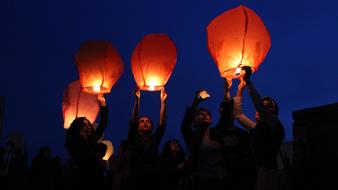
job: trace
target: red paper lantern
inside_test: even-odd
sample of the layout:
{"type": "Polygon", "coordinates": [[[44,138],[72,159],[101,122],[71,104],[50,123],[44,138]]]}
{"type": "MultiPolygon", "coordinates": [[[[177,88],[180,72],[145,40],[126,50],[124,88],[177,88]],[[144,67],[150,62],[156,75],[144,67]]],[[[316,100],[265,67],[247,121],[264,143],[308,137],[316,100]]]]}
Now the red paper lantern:
{"type": "Polygon", "coordinates": [[[82,92],[82,87],[80,81],[78,80],[69,84],[65,91],[64,92],[62,99],[62,107],[64,123],[64,129],[68,129],[75,118],[80,117],[85,117],[92,123],[95,121],[98,115],[100,108],[99,104],[97,100],[97,95],[88,93],[83,91],[82,92]]]}
{"type": "Polygon", "coordinates": [[[131,66],[133,75],[136,83],[138,87],[142,90],[147,90],[152,91],[157,90],[161,90],[165,85],[169,79],[176,64],[177,58],[177,50],[175,45],[173,41],[165,34],[149,34],[144,37],[138,44],[134,50],[132,55],[131,62],[131,66]]]}
{"type": "Polygon", "coordinates": [[[219,70],[221,76],[225,78],[236,78],[235,70],[243,66],[250,66],[254,73],[265,58],[271,46],[271,42],[269,33],[260,17],[252,10],[242,5],[225,12],[211,21],[207,28],[208,45],[209,51],[219,70]]]}
{"type": "Polygon", "coordinates": [[[124,70],[124,65],[120,56],[117,50],[110,42],[102,41],[88,41],[83,43],[78,51],[75,56],[75,59],[78,70],[81,83],[85,91],[92,93],[109,93],[114,84],[118,81],[124,70]]]}

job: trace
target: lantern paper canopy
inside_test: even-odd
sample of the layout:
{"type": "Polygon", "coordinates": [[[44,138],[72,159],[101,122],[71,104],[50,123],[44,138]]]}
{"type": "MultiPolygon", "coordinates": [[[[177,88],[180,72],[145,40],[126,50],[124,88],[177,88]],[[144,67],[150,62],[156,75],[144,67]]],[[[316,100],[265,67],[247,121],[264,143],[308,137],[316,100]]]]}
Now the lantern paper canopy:
{"type": "Polygon", "coordinates": [[[103,156],[103,160],[107,160],[105,161],[109,160],[109,158],[113,155],[114,151],[114,148],[112,142],[108,140],[102,140],[101,143],[104,143],[107,147],[106,153],[104,157],[103,156]]]}
{"type": "Polygon", "coordinates": [[[85,91],[92,93],[109,93],[114,84],[118,81],[124,70],[124,65],[120,56],[116,48],[114,48],[110,42],[102,41],[88,41],[83,43],[78,51],[75,56],[75,59],[81,83],[85,91]]]}
{"type": "Polygon", "coordinates": [[[133,75],[136,83],[138,87],[142,90],[154,91],[155,90],[161,90],[165,85],[169,79],[177,61],[177,50],[175,45],[173,41],[165,34],[149,34],[144,37],[138,44],[134,50],[132,55],[131,62],[131,66],[133,75]]]}
{"type": "Polygon", "coordinates": [[[82,87],[80,81],[78,80],[69,84],[65,91],[64,92],[62,99],[62,107],[64,123],[64,129],[68,129],[73,120],[78,117],[85,117],[92,123],[95,121],[98,115],[100,107],[98,102],[97,99],[97,95],[88,93],[83,91],[82,92],[82,87]]]}
{"type": "Polygon", "coordinates": [[[219,70],[221,76],[225,78],[236,78],[235,70],[243,66],[250,66],[253,72],[257,71],[258,68],[265,58],[271,46],[271,42],[269,33],[260,17],[252,10],[242,5],[227,11],[217,17],[210,22],[207,28],[208,45],[209,51],[219,70]]]}

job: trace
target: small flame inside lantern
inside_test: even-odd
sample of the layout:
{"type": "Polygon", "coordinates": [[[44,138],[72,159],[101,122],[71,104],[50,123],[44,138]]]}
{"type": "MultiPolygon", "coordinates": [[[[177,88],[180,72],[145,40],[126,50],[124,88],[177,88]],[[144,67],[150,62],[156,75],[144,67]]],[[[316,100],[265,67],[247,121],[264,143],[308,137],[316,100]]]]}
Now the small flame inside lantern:
{"type": "Polygon", "coordinates": [[[234,74],[237,76],[239,76],[241,72],[241,68],[239,67],[237,67],[234,74]]]}
{"type": "Polygon", "coordinates": [[[99,93],[101,90],[100,86],[97,85],[93,87],[93,91],[96,93],[99,93]]]}
{"type": "Polygon", "coordinates": [[[155,90],[155,85],[156,87],[159,83],[158,79],[155,77],[153,77],[149,79],[149,83],[148,87],[149,85],[148,90],[153,91],[155,90]]]}

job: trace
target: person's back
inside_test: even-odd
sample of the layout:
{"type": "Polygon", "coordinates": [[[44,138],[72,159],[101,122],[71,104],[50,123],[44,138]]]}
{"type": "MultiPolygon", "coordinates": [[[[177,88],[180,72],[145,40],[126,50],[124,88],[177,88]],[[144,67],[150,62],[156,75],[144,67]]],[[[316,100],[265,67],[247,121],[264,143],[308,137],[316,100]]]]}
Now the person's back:
{"type": "Polygon", "coordinates": [[[284,138],[284,128],[280,121],[278,120],[276,125],[274,127],[275,129],[273,130],[264,123],[262,122],[257,122],[257,123],[256,127],[252,130],[251,134],[252,140],[252,146],[256,156],[256,161],[257,165],[268,168],[276,170],[278,169],[277,160],[277,155],[279,151],[284,138]]]}

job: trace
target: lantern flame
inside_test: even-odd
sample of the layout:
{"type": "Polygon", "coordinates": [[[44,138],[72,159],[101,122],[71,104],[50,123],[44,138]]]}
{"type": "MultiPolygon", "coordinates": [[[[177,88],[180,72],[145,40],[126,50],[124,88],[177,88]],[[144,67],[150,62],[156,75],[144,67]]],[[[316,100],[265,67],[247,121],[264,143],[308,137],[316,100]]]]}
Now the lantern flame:
{"type": "Polygon", "coordinates": [[[153,77],[149,79],[149,86],[148,90],[153,91],[155,90],[155,85],[156,87],[159,83],[159,82],[158,78],[154,77],[153,77]]]}
{"type": "Polygon", "coordinates": [[[150,85],[148,89],[150,91],[154,91],[155,90],[155,86],[154,85],[150,85]]]}
{"type": "Polygon", "coordinates": [[[241,73],[241,68],[239,67],[237,67],[234,74],[236,75],[234,76],[239,76],[241,73]]]}
{"type": "Polygon", "coordinates": [[[96,85],[93,87],[93,91],[96,93],[99,93],[101,90],[100,86],[96,85]]]}

